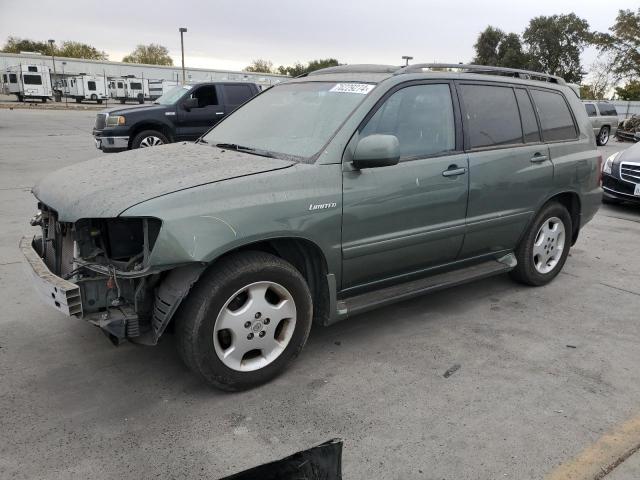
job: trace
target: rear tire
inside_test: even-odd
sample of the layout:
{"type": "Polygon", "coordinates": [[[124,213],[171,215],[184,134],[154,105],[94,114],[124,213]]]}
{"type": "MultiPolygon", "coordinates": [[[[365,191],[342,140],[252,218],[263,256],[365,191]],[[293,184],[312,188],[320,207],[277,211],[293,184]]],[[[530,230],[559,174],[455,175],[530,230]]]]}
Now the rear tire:
{"type": "Polygon", "coordinates": [[[533,286],[541,286],[547,284],[557,276],[562,269],[568,255],[571,244],[573,230],[571,217],[566,207],[557,202],[549,202],[538,213],[526,232],[515,252],[518,263],[515,269],[510,272],[511,277],[518,282],[533,286]]]}
{"type": "Polygon", "coordinates": [[[201,277],[180,307],[175,317],[178,351],[185,364],[199,376],[214,387],[229,391],[245,390],[267,382],[282,372],[299,354],[306,342],[311,327],[313,311],[311,295],[305,279],[292,265],[278,257],[264,252],[252,251],[233,254],[219,261],[201,277]]]}
{"type": "Polygon", "coordinates": [[[598,146],[604,146],[608,143],[610,136],[610,128],[607,126],[603,126],[598,134],[596,138],[596,142],[598,146]]]}
{"type": "Polygon", "coordinates": [[[167,137],[163,134],[157,131],[153,130],[147,130],[139,133],[135,136],[131,144],[131,149],[143,148],[162,145],[165,144],[170,143],[167,137]]]}

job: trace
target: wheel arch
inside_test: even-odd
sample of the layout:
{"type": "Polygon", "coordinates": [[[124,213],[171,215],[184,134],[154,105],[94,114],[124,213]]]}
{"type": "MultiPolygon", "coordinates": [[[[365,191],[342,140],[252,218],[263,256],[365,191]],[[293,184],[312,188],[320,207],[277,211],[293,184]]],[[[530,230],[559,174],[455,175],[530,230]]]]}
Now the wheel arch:
{"type": "Polygon", "coordinates": [[[565,191],[563,192],[555,193],[543,203],[538,210],[539,211],[547,204],[555,201],[563,205],[568,211],[571,217],[572,223],[572,246],[575,244],[578,238],[580,229],[582,206],[579,194],[574,191],[565,191]]]}
{"type": "Polygon", "coordinates": [[[145,130],[154,130],[158,131],[164,135],[168,138],[171,143],[175,141],[174,137],[173,130],[170,126],[165,123],[158,121],[143,120],[133,125],[130,130],[128,148],[130,149],[132,145],[133,140],[137,134],[145,130]]]}

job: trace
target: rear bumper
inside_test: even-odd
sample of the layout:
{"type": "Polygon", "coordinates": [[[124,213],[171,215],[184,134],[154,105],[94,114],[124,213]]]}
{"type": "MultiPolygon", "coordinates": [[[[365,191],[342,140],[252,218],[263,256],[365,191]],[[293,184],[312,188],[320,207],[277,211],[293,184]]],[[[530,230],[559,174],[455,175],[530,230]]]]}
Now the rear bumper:
{"type": "Polygon", "coordinates": [[[68,316],[82,317],[82,302],[80,289],[77,285],[57,276],[51,272],[34,247],[35,238],[23,237],[19,243],[19,247],[23,254],[26,260],[26,266],[28,274],[36,291],[43,302],[68,316]]]}

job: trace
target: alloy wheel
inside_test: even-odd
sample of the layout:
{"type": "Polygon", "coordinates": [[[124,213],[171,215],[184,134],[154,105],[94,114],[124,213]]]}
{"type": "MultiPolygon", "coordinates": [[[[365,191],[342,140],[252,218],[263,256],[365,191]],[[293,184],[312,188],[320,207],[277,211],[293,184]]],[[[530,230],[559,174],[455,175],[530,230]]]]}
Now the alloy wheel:
{"type": "Polygon", "coordinates": [[[296,323],[296,306],[292,295],[284,286],[273,282],[262,281],[250,284],[235,292],[225,303],[218,315],[215,324],[213,334],[214,349],[220,360],[229,368],[241,372],[253,371],[263,368],[275,361],[285,350],[293,335],[296,323]]]}
{"type": "Polygon", "coordinates": [[[148,136],[143,139],[140,143],[140,148],[144,148],[149,147],[161,145],[164,143],[161,139],[155,136],[148,136]]]}

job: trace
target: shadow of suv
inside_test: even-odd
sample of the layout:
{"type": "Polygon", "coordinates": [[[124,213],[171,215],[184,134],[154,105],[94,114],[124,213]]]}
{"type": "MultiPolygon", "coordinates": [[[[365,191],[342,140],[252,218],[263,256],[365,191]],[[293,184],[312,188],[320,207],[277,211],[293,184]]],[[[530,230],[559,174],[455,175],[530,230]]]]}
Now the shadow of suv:
{"type": "Polygon", "coordinates": [[[267,89],[220,122],[197,143],[138,150],[76,164],[49,175],[34,188],[40,210],[31,223],[42,227],[41,237],[23,239],[20,245],[32,269],[33,281],[46,302],[63,313],[83,317],[103,329],[115,343],[125,340],[154,345],[170,323],[174,322],[179,352],[186,364],[206,382],[227,390],[245,389],[266,382],[281,372],[302,351],[313,321],[325,326],[379,306],[507,271],[516,281],[535,286],[545,285],[559,274],[580,231],[601,205],[601,159],[584,105],[562,79],[539,73],[482,66],[425,64],[406,67],[358,65],[327,68],[267,89]]]}

